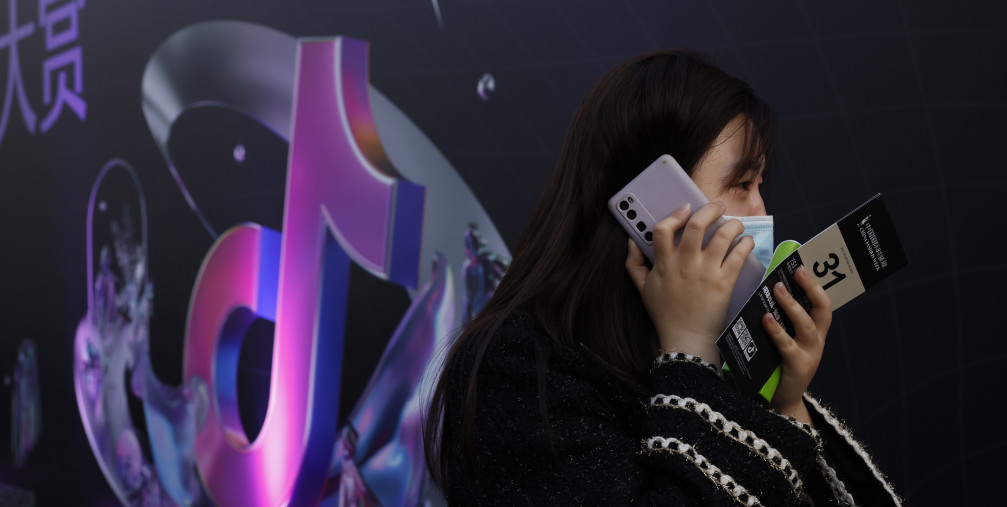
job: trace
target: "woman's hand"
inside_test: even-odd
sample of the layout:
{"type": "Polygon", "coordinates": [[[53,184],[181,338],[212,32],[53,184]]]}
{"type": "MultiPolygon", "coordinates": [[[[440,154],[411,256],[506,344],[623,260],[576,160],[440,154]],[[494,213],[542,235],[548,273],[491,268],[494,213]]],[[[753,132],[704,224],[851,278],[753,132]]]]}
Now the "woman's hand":
{"type": "Polygon", "coordinates": [[[690,220],[690,208],[687,204],[654,226],[653,241],[655,256],[652,270],[646,267],[643,254],[637,245],[630,239],[626,266],[628,273],[641,294],[646,308],[656,327],[662,349],[695,355],[714,365],[720,365],[720,355],[715,343],[725,326],[731,295],[740,270],[747,256],[755,246],[751,236],[744,236],[728,255],[731,243],[745,230],[740,221],[732,220],[720,227],[705,249],[701,246],[707,228],[724,213],[725,209],[722,203],[710,203],[700,208],[690,220]],[[674,234],[685,227],[679,246],[674,246],[674,234]]]}
{"type": "Polygon", "coordinates": [[[784,328],[768,313],[763,316],[763,326],[774,342],[782,357],[782,374],[780,382],[770,405],[779,412],[788,415],[808,424],[812,424],[809,413],[803,402],[803,395],[815,374],[819,365],[823,352],[826,335],[832,320],[831,300],[825,291],[812,277],[802,265],[794,274],[798,284],[806,292],[812,304],[810,315],[790,294],[780,282],[774,288],[774,293],[777,303],[786,313],[793,323],[797,337],[790,337],[784,328]]]}

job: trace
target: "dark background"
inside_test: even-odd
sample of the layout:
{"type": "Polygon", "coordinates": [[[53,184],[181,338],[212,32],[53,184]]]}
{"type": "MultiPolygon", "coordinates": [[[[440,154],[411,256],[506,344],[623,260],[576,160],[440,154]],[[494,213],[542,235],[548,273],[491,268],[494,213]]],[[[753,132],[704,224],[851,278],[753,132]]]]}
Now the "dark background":
{"type": "MultiPolygon", "coordinates": [[[[845,419],[910,505],[984,504],[997,497],[1004,468],[999,456],[1007,446],[1003,388],[1007,333],[999,322],[1007,271],[1002,228],[1007,181],[1004,170],[1007,4],[1002,2],[899,0],[800,2],[621,0],[480,0],[144,1],[89,1],[80,16],[87,118],[81,122],[67,110],[49,133],[28,133],[15,105],[0,150],[0,375],[11,375],[19,341],[32,337],[38,346],[44,432],[24,468],[15,470],[8,446],[0,444],[0,481],[33,491],[39,504],[108,504],[116,502],[87,444],[74,397],[71,360],[74,329],[86,310],[84,225],[89,188],[103,163],[117,156],[136,166],[147,196],[150,233],[150,271],[156,287],[150,337],[155,371],[168,384],[181,382],[183,325],[197,267],[212,242],[174,184],[147,129],[140,107],[140,81],[148,58],[163,40],[182,27],[204,20],[235,19],[269,26],[296,36],[350,35],[371,42],[371,82],[429,136],[473,190],[512,249],[549,174],[570,118],[587,88],[609,67],[636,54],[661,47],[690,46],[711,54],[719,65],[749,82],[779,112],[781,132],[766,205],[776,218],[777,239],[806,240],[876,192],[883,193],[910,260],[910,266],[837,312],[813,391],[845,419]],[[494,75],[497,89],[485,101],[476,94],[476,83],[485,72],[494,75]]],[[[20,45],[20,61],[29,101],[42,116],[41,62],[47,56],[39,28],[20,45]]],[[[0,443],[9,435],[9,388],[1,388],[0,443]]],[[[35,20],[38,3],[19,0],[19,23],[35,20]]],[[[282,209],[282,189],[259,199],[269,209],[282,209]]],[[[9,50],[0,49],[0,87],[6,82],[9,50]]],[[[207,158],[231,149],[229,142],[207,143],[207,158]]],[[[7,1],[0,2],[0,27],[8,26],[7,1]]]]}

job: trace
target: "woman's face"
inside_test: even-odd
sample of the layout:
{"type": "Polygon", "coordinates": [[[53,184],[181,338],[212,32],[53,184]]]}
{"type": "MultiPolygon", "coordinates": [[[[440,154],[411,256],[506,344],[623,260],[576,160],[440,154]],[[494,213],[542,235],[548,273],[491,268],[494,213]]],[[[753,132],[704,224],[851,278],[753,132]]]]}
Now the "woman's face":
{"type": "Polygon", "coordinates": [[[746,133],[744,117],[738,115],[721,132],[711,147],[700,161],[691,177],[707,198],[711,201],[722,201],[726,207],[725,215],[734,216],[745,216],[766,215],[766,209],[760,193],[760,187],[762,183],[762,167],[754,168],[742,178],[740,182],[730,186],[735,165],[741,161],[745,146],[745,137],[746,133]]]}

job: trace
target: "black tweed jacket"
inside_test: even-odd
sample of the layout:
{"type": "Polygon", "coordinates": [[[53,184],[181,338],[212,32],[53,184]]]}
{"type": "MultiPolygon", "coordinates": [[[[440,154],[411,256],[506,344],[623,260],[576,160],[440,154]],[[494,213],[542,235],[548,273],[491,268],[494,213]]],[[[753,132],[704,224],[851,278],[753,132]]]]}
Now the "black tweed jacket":
{"type": "Polygon", "coordinates": [[[714,367],[686,354],[666,354],[656,359],[652,374],[652,393],[641,397],[618,383],[583,351],[556,346],[527,318],[510,317],[494,338],[478,374],[473,462],[461,460],[461,406],[474,355],[463,352],[462,360],[447,366],[448,394],[443,430],[449,443],[442,457],[448,464],[445,496],[452,505],[611,505],[640,504],[679,505],[899,505],[900,499],[847,428],[815,399],[805,396],[816,429],[777,413],[763,405],[738,395],[714,367]],[[550,421],[548,431],[542,425],[541,409],[544,405],[550,421]],[[546,377],[538,379],[536,363],[546,364],[546,377]]]}

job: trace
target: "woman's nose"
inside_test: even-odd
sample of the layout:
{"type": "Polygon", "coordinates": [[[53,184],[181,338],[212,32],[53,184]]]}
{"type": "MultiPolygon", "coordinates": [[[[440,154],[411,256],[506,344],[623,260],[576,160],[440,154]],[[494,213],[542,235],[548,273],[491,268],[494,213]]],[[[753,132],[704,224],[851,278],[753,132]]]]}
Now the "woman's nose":
{"type": "Polygon", "coordinates": [[[756,216],[767,215],[766,210],[764,202],[761,195],[761,190],[758,186],[756,189],[751,195],[750,210],[750,215],[756,216]]]}

